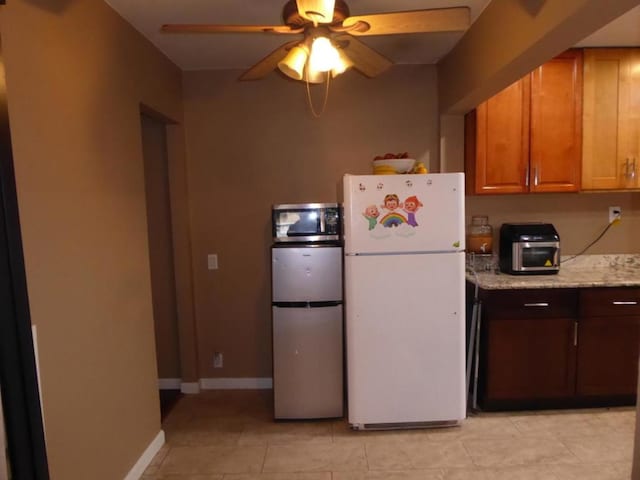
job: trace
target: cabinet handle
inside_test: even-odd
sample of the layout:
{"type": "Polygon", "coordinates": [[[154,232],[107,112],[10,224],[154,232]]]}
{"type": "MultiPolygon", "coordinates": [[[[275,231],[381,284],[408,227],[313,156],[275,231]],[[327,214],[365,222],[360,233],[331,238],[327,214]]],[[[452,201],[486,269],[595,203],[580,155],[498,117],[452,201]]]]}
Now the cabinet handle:
{"type": "Polygon", "coordinates": [[[538,303],[525,303],[524,306],[527,307],[549,307],[549,303],[545,302],[540,302],[538,303]]]}
{"type": "Polygon", "coordinates": [[[538,186],[538,168],[536,165],[534,168],[534,186],[538,186]]]}
{"type": "Polygon", "coordinates": [[[530,167],[527,163],[527,166],[525,172],[525,185],[528,189],[529,185],[530,167]]]}
{"type": "Polygon", "coordinates": [[[636,305],[639,303],[636,301],[612,301],[612,304],[615,305],[636,305]]]}
{"type": "Polygon", "coordinates": [[[574,346],[577,346],[578,344],[578,323],[576,320],[574,323],[574,343],[573,341],[574,346]]]}
{"type": "Polygon", "coordinates": [[[627,157],[625,163],[625,172],[624,177],[625,179],[629,179],[629,173],[630,161],[629,157],[627,157]]]}
{"type": "Polygon", "coordinates": [[[632,163],[631,166],[630,179],[634,179],[636,174],[636,157],[633,157],[632,163]]]}

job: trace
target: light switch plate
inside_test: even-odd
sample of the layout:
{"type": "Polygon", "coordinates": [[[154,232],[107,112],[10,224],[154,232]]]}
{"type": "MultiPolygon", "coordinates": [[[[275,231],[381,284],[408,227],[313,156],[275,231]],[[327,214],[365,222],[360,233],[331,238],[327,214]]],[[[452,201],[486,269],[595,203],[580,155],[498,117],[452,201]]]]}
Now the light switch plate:
{"type": "Polygon", "coordinates": [[[218,259],[217,254],[209,254],[207,257],[207,261],[208,269],[211,270],[217,270],[218,268],[218,259]]]}

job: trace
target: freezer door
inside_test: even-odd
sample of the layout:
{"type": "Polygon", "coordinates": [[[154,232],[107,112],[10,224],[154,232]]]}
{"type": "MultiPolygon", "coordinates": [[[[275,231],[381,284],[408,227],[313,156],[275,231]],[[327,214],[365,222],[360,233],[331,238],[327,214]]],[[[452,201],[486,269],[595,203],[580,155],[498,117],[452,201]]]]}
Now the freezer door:
{"type": "Polygon", "coordinates": [[[343,184],[344,190],[344,241],[345,254],[358,254],[392,252],[444,252],[464,250],[464,174],[459,173],[415,175],[371,175],[361,176],[345,175],[343,184]]]}
{"type": "Polygon", "coordinates": [[[296,247],[272,248],[272,302],[309,302],[338,301],[342,299],[342,250],[340,246],[310,247],[296,247]]]}
{"type": "Polygon", "coordinates": [[[339,306],[315,308],[287,308],[273,307],[273,364],[274,399],[275,419],[314,418],[342,417],[344,400],[343,389],[343,309],[339,306]]]}
{"type": "Polygon", "coordinates": [[[345,259],[345,294],[346,322],[348,415],[351,425],[456,421],[465,418],[465,356],[464,253],[364,256],[350,256],[345,259]]]}

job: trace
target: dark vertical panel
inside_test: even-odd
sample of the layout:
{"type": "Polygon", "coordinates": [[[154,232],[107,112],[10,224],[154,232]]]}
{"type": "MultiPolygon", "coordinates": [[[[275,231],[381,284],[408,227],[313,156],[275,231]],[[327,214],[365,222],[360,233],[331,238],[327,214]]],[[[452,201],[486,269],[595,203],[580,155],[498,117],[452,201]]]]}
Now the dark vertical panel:
{"type": "Polygon", "coordinates": [[[4,63],[0,49],[0,381],[9,454],[13,479],[49,479],[48,473],[33,346],[19,219],[7,105],[7,97],[4,78],[4,63]]]}

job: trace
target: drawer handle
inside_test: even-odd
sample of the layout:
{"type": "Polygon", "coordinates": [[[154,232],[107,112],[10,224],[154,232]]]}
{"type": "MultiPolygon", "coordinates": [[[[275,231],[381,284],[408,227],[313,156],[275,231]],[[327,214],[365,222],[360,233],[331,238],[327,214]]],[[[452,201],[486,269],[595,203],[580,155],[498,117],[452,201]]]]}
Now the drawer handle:
{"type": "Polygon", "coordinates": [[[545,302],[541,302],[537,303],[525,303],[524,306],[527,307],[548,307],[549,305],[549,303],[545,302]]]}
{"type": "Polygon", "coordinates": [[[612,301],[612,304],[615,305],[636,305],[639,303],[636,301],[612,301]]]}

